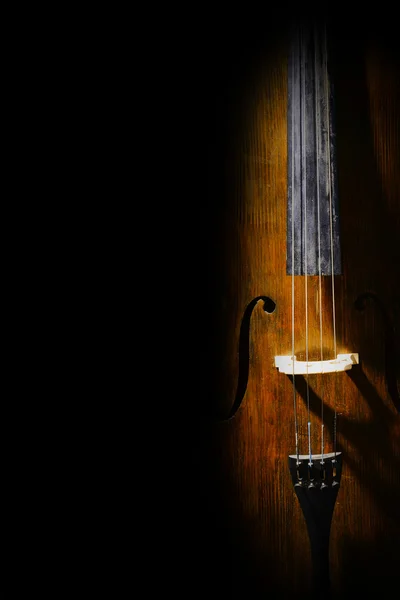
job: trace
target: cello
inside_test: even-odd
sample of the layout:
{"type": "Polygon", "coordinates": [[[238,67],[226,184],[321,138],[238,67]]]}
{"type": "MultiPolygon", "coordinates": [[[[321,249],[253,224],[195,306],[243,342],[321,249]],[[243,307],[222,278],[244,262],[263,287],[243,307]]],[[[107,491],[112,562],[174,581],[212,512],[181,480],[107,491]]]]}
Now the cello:
{"type": "Polygon", "coordinates": [[[385,36],[355,36],[352,30],[332,32],[329,24],[303,23],[274,38],[246,78],[242,93],[237,92],[234,135],[227,154],[226,199],[219,216],[218,241],[213,255],[215,278],[213,291],[218,299],[214,322],[213,350],[217,374],[214,378],[213,408],[218,417],[206,427],[209,479],[207,502],[214,517],[214,572],[226,597],[343,598],[378,591],[388,597],[397,581],[400,547],[399,257],[400,219],[399,58],[385,36]]]}

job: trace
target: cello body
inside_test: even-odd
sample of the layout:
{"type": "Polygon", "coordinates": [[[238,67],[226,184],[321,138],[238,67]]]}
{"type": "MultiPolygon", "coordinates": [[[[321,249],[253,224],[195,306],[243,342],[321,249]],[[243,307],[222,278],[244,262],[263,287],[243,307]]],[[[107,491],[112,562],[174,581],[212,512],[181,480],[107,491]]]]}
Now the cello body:
{"type": "Polygon", "coordinates": [[[340,487],[335,504],[329,538],[330,590],[315,589],[309,533],[288,469],[288,456],[295,452],[293,379],[277,370],[273,357],[292,354],[292,278],[287,273],[288,120],[288,63],[289,31],[282,31],[247,61],[251,63],[234,92],[235,109],[229,122],[229,143],[224,148],[224,188],[212,251],[213,284],[213,371],[212,420],[204,425],[203,467],[207,472],[205,499],[211,521],[210,562],[217,591],[231,598],[304,598],[309,596],[344,598],[377,590],[387,598],[396,586],[400,552],[400,415],[399,411],[400,185],[400,124],[399,57],[383,33],[360,36],[342,28],[333,38],[338,190],[340,210],[342,273],[334,276],[334,293],[330,277],[308,276],[307,307],[304,292],[304,275],[295,276],[294,296],[296,309],[294,324],[295,356],[302,361],[306,356],[305,312],[308,317],[308,359],[318,360],[321,344],[320,318],[323,311],[322,347],[325,357],[333,357],[332,295],[335,299],[337,353],[359,353],[359,363],[343,373],[309,375],[307,394],[303,378],[296,384],[300,453],[307,453],[307,424],[310,420],[313,447],[320,447],[321,405],[324,414],[326,452],[332,451],[335,436],[343,459],[340,487]]]}

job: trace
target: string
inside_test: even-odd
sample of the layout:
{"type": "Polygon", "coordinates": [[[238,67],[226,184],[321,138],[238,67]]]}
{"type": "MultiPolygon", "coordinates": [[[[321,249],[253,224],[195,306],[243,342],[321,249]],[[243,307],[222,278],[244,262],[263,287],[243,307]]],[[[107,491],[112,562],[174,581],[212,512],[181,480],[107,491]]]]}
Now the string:
{"type": "MultiPolygon", "coordinates": [[[[298,431],[297,409],[296,402],[295,371],[295,334],[294,323],[295,319],[294,274],[294,214],[294,162],[295,158],[294,145],[294,98],[292,98],[292,109],[291,116],[292,120],[291,127],[292,145],[291,143],[292,153],[291,162],[292,172],[292,184],[291,195],[292,209],[291,207],[292,217],[291,227],[292,233],[292,278],[291,282],[292,286],[292,360],[292,369],[293,399],[295,426],[295,441],[297,460],[297,465],[299,465],[299,454],[298,431]]],[[[292,74],[293,90],[295,89],[294,82],[294,77],[295,61],[293,56],[292,65],[292,74]]]]}
{"type": "MultiPolygon", "coordinates": [[[[334,271],[334,258],[333,235],[333,219],[332,200],[331,177],[331,163],[330,140],[330,105],[327,66],[327,58],[328,54],[327,49],[327,41],[326,24],[324,31],[325,53],[325,88],[327,108],[328,138],[328,155],[329,191],[330,223],[330,239],[331,261],[332,302],[333,335],[334,353],[334,361],[337,357],[336,334],[336,321],[334,271]]],[[[333,442],[335,459],[336,461],[336,434],[337,412],[336,402],[337,390],[335,390],[334,399],[334,437],[333,442]]],[[[337,385],[337,370],[336,373],[335,388],[337,385]]]]}
{"type": "Polygon", "coordinates": [[[302,103],[301,106],[302,111],[301,120],[301,134],[302,164],[304,171],[302,178],[304,192],[303,196],[305,205],[304,206],[304,239],[305,249],[304,253],[305,283],[305,318],[306,340],[306,382],[307,398],[308,438],[309,460],[309,466],[312,467],[311,433],[310,406],[309,393],[308,354],[308,281],[307,246],[307,203],[306,168],[306,162],[305,145],[306,141],[305,136],[305,75],[304,71],[305,65],[305,51],[303,59],[303,49],[304,41],[300,32],[301,40],[300,44],[301,54],[301,60],[300,62],[302,67],[301,88],[302,89],[301,98],[302,103]]]}
{"type": "MultiPolygon", "coordinates": [[[[316,172],[317,194],[317,207],[318,229],[318,265],[319,287],[319,302],[320,348],[320,360],[323,361],[323,339],[322,296],[322,283],[321,260],[321,237],[320,214],[319,160],[320,150],[320,125],[321,121],[320,114],[319,96],[317,70],[317,43],[318,39],[317,34],[317,28],[314,26],[314,64],[315,78],[315,118],[316,140],[316,146],[317,150],[316,155],[316,172]]],[[[324,417],[323,388],[322,386],[321,401],[321,464],[324,464],[324,417]]]]}

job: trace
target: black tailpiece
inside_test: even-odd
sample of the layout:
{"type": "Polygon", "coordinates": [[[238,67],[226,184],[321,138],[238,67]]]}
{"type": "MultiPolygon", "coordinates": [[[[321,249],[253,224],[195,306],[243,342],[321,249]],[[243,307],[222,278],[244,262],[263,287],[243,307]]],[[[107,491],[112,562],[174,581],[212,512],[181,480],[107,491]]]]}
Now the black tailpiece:
{"type": "Polygon", "coordinates": [[[330,598],[329,553],[329,544],[331,524],[336,500],[340,485],[342,466],[342,458],[341,453],[330,453],[322,455],[320,454],[312,456],[311,463],[309,455],[289,455],[289,467],[295,491],[300,503],[305,519],[309,536],[314,573],[315,593],[316,598],[330,598]]]}

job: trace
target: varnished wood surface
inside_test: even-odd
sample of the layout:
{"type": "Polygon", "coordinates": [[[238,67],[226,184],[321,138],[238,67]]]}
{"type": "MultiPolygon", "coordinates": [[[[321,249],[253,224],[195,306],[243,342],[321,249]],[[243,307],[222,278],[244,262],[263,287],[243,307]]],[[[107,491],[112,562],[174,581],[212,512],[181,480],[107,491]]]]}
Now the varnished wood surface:
{"type": "MultiPolygon", "coordinates": [[[[224,200],[218,207],[218,224],[212,256],[213,275],[209,301],[213,303],[212,389],[209,404],[213,416],[228,414],[234,400],[238,377],[238,340],[243,311],[255,296],[267,295],[276,303],[276,311],[267,315],[260,305],[255,308],[250,327],[250,366],[246,393],[239,411],[229,422],[206,422],[202,431],[203,443],[197,457],[203,485],[204,513],[209,519],[209,551],[204,558],[204,576],[211,572],[222,597],[276,598],[308,597],[311,587],[310,549],[305,524],[290,479],[286,457],[295,451],[292,382],[272,366],[275,354],[291,354],[291,277],[286,275],[287,112],[287,38],[281,34],[256,61],[245,77],[245,87],[234,94],[236,104],[224,148],[224,200]]],[[[334,598],[358,596],[375,588],[388,597],[396,583],[400,552],[400,418],[389,393],[385,376],[385,342],[384,319],[376,303],[369,301],[364,311],[357,311],[353,304],[360,293],[374,292],[387,309],[396,336],[398,328],[400,216],[399,59],[392,46],[382,35],[354,36],[345,28],[335,41],[337,61],[335,66],[338,175],[344,276],[334,276],[337,352],[359,352],[361,364],[349,374],[309,377],[313,449],[319,453],[321,400],[324,404],[326,451],[332,450],[332,416],[335,405],[338,412],[338,450],[343,451],[343,474],[331,531],[331,574],[334,598]]],[[[309,359],[320,359],[319,278],[308,276],[309,359]]],[[[305,277],[295,277],[295,355],[305,359],[305,277]]],[[[323,358],[333,358],[332,280],[326,276],[322,281],[323,358]]],[[[307,406],[300,393],[297,398],[301,453],[307,452],[307,406]]]]}

